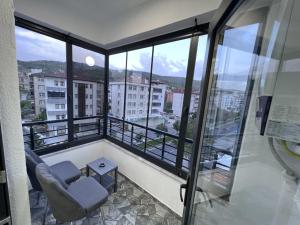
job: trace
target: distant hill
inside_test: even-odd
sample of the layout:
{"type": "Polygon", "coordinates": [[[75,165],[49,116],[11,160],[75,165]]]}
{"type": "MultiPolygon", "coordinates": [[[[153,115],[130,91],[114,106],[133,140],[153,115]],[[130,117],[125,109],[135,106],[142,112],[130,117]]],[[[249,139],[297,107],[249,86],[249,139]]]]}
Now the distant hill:
{"type": "MultiPolygon", "coordinates": [[[[33,69],[42,69],[42,70],[44,74],[48,74],[62,72],[66,72],[66,63],[64,62],[52,61],[41,60],[43,61],[18,61],[18,70],[21,72],[30,72],[32,68],[33,69]]],[[[104,69],[103,67],[95,66],[91,67],[84,63],[73,62],[73,69],[74,79],[89,80],[97,81],[98,80],[104,80],[104,69]]]]}
{"type": "MultiPolygon", "coordinates": [[[[18,70],[21,72],[30,72],[31,69],[42,69],[44,74],[50,73],[54,73],[66,71],[66,63],[64,62],[43,60],[39,61],[22,61],[18,60],[18,70]]],[[[80,63],[74,62],[73,65],[74,79],[95,80],[100,80],[98,79],[104,80],[104,67],[95,66],[91,67],[84,63],[80,63]]],[[[185,85],[185,78],[181,77],[163,76],[157,74],[153,74],[152,77],[153,80],[158,80],[162,82],[175,89],[183,89],[185,85]]],[[[114,70],[110,70],[110,76],[109,81],[120,81],[124,80],[124,71],[120,70],[112,69],[114,70]]],[[[194,81],[193,86],[193,90],[196,91],[200,90],[200,85],[201,81],[194,81]]],[[[150,74],[146,72],[134,71],[128,71],[131,72],[135,72],[141,74],[149,79],[150,74]]]]}
{"type": "MultiPolygon", "coordinates": [[[[181,77],[164,76],[156,74],[153,74],[152,76],[152,80],[158,80],[162,82],[175,89],[183,89],[185,86],[185,78],[181,77]]],[[[110,79],[108,79],[112,82],[119,81],[124,81],[125,71],[119,70],[110,70],[110,79]]],[[[195,91],[199,91],[200,89],[201,81],[194,81],[193,84],[193,90],[195,91]]],[[[150,73],[138,71],[134,71],[134,72],[141,74],[149,79],[150,77],[150,73]]],[[[129,71],[128,73],[133,72],[133,71],[129,71]]]]}

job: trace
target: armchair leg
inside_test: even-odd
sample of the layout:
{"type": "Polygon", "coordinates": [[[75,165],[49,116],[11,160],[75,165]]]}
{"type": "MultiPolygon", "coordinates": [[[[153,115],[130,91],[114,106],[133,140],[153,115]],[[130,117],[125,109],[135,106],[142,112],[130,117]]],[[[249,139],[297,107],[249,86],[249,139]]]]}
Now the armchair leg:
{"type": "Polygon", "coordinates": [[[46,224],[46,220],[48,211],[48,201],[46,198],[46,202],[45,211],[42,223],[44,225],[46,224]]]}

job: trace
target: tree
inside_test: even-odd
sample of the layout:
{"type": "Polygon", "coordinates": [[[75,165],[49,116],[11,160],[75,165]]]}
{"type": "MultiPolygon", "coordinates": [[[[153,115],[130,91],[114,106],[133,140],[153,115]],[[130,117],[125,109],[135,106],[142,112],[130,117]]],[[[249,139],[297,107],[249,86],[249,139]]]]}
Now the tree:
{"type": "Polygon", "coordinates": [[[168,132],[168,128],[166,127],[164,123],[160,123],[162,124],[158,124],[156,127],[156,129],[163,131],[168,132]]]}
{"type": "Polygon", "coordinates": [[[172,113],[173,112],[172,107],[172,102],[166,102],[164,110],[166,113],[172,113]]]}
{"type": "Polygon", "coordinates": [[[31,102],[27,100],[22,100],[20,103],[21,108],[21,112],[22,116],[25,116],[31,114],[32,110],[31,106],[31,102]]]}
{"type": "MultiPolygon", "coordinates": [[[[158,124],[156,127],[157,130],[159,130],[163,131],[168,132],[168,128],[166,127],[164,123],[160,123],[162,124],[158,124]]],[[[160,133],[156,133],[156,135],[158,138],[161,134],[160,133]]]]}
{"type": "Polygon", "coordinates": [[[173,123],[173,127],[178,133],[180,129],[180,122],[181,121],[177,120],[173,123]]]}
{"type": "Polygon", "coordinates": [[[137,136],[135,137],[137,141],[141,141],[143,137],[144,136],[142,132],[139,133],[135,135],[137,136]]]}
{"type": "Polygon", "coordinates": [[[47,115],[45,110],[44,110],[34,118],[33,121],[46,121],[47,119],[47,115]]]}

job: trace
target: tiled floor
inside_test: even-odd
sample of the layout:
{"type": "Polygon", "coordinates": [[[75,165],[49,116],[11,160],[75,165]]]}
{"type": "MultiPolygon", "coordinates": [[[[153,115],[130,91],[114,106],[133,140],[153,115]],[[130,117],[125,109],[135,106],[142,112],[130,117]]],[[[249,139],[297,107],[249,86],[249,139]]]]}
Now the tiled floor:
{"type": "MultiPolygon", "coordinates": [[[[118,191],[110,195],[107,202],[103,206],[102,208],[104,212],[106,225],[181,225],[181,218],[179,217],[165,206],[142,189],[125,177],[119,174],[118,185],[118,191]]],[[[38,225],[42,224],[42,220],[44,213],[46,199],[44,195],[42,195],[38,205],[37,202],[37,198],[38,194],[35,192],[30,193],[30,197],[32,220],[32,225],[38,225]]],[[[50,210],[47,215],[46,224],[55,224],[56,222],[50,210]]],[[[99,218],[99,213],[96,213],[90,220],[90,225],[98,224],[99,218]]],[[[84,220],[74,222],[77,225],[88,225],[87,219],[82,219],[84,220]]]]}

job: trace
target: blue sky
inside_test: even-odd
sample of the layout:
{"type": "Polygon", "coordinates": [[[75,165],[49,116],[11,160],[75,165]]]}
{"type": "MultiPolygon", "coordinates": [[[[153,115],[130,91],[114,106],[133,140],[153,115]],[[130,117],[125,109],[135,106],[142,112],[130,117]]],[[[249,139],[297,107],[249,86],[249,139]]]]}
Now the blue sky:
{"type": "MultiPolygon", "coordinates": [[[[42,60],[49,60],[65,62],[66,60],[66,44],[62,41],[18,27],[16,27],[16,36],[17,58],[19,60],[27,61],[42,60]]],[[[186,39],[178,41],[159,45],[154,47],[154,61],[153,72],[160,75],[180,77],[185,77],[190,43],[190,39],[186,39]]],[[[152,47],[148,48],[146,48],[128,52],[128,69],[145,71],[150,72],[152,47]]],[[[104,66],[104,56],[100,54],[75,46],[73,49],[73,60],[79,62],[85,62],[85,57],[90,56],[95,59],[96,65],[104,66]]],[[[201,36],[199,41],[196,71],[201,71],[205,52],[206,42],[206,36],[201,36]]],[[[110,67],[116,69],[121,69],[125,68],[125,54],[119,54],[111,57],[110,60],[110,67]]]]}

